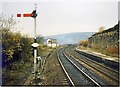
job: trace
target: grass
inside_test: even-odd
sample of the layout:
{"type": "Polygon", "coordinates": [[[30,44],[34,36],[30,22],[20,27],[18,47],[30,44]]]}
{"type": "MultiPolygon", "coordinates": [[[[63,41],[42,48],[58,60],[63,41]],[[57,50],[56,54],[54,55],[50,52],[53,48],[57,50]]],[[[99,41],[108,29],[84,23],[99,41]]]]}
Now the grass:
{"type": "MultiPolygon", "coordinates": [[[[112,48],[101,50],[97,48],[89,48],[90,49],[96,52],[104,54],[108,56],[115,57],[119,58],[119,52],[117,48],[112,48]]],[[[84,46],[80,47],[78,48],[80,49],[85,50],[89,49],[86,47],[82,47],[84,46]]]]}
{"type": "MultiPolygon", "coordinates": [[[[15,85],[23,85],[30,74],[32,73],[34,62],[33,63],[34,58],[31,56],[30,58],[25,60],[26,61],[25,63],[23,59],[23,61],[15,62],[12,64],[10,69],[8,68],[3,68],[2,70],[2,74],[3,80],[1,81],[3,81],[2,85],[12,85],[10,86],[15,85]]],[[[42,49],[38,50],[38,54],[41,56],[42,60],[42,62],[43,62],[45,58],[49,53],[51,50],[55,50],[50,48],[44,47],[42,49]]]]}
{"type": "Polygon", "coordinates": [[[90,48],[92,49],[90,50],[94,50],[93,51],[101,53],[107,55],[107,56],[116,57],[118,58],[119,57],[119,53],[117,51],[116,53],[110,52],[107,50],[102,50],[90,48]]]}
{"type": "Polygon", "coordinates": [[[31,69],[33,66],[32,62],[30,61],[27,62],[23,64],[19,64],[22,62],[14,62],[11,66],[13,67],[11,69],[5,68],[4,68],[2,72],[3,72],[3,79],[4,77],[3,81],[3,85],[22,85],[24,83],[25,79],[22,79],[25,77],[29,75],[31,71],[31,69]]]}

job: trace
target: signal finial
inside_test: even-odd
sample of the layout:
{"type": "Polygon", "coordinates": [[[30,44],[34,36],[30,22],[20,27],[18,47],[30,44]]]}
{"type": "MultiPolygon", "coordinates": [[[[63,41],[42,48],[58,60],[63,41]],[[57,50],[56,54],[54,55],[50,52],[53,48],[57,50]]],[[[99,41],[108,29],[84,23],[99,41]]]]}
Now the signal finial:
{"type": "Polygon", "coordinates": [[[35,2],[34,6],[35,4],[35,11],[37,8],[37,4],[35,2]]]}

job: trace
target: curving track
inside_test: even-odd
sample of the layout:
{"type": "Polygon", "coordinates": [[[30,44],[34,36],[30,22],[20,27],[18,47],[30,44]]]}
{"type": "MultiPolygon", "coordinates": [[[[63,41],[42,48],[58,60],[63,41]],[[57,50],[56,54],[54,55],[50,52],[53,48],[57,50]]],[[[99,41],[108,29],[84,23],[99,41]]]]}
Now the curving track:
{"type": "Polygon", "coordinates": [[[119,72],[118,72],[103,65],[88,58],[78,53],[72,49],[67,48],[65,51],[67,52],[65,52],[68,57],[73,61],[79,64],[82,64],[84,67],[85,68],[89,70],[90,71],[86,73],[89,73],[87,74],[92,73],[91,76],[93,78],[100,83],[100,84],[106,86],[104,85],[109,86],[118,86],[119,82],[118,76],[119,78],[119,72]]]}
{"type": "MultiPolygon", "coordinates": [[[[90,77],[89,73],[88,75],[84,70],[81,69],[84,69],[80,67],[84,67],[80,64],[79,65],[75,62],[72,61],[74,60],[72,60],[64,53],[64,49],[60,49],[57,53],[58,57],[58,59],[62,67],[68,78],[71,83],[72,86],[92,86],[90,87],[96,86],[101,87],[101,86],[97,81],[90,77]]],[[[88,71],[87,69],[86,71],[88,71]]]]}

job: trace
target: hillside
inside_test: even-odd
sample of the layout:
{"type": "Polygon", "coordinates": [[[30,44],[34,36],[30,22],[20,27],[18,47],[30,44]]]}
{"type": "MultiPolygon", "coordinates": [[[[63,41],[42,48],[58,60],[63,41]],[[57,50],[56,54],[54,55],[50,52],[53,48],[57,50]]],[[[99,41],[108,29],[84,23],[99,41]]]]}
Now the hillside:
{"type": "Polygon", "coordinates": [[[96,32],[78,32],[76,33],[72,33],[62,34],[50,36],[46,36],[45,39],[45,40],[49,38],[57,39],[58,44],[68,44],[72,43],[70,44],[79,43],[80,40],[86,39],[94,34],[96,32]]]}
{"type": "Polygon", "coordinates": [[[119,52],[119,25],[118,24],[113,27],[108,29],[101,32],[96,33],[90,37],[89,38],[88,43],[89,41],[89,47],[93,49],[97,50],[107,55],[112,56],[118,57],[119,55],[118,56],[119,52]]]}

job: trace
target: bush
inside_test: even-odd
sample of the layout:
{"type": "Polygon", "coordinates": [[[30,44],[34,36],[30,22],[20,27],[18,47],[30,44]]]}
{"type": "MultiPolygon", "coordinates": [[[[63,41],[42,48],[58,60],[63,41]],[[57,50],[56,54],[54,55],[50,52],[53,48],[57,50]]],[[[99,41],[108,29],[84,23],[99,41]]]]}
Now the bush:
{"type": "Polygon", "coordinates": [[[81,40],[80,43],[81,46],[87,47],[88,45],[88,40],[81,40]]]}
{"type": "Polygon", "coordinates": [[[5,19],[4,17],[0,17],[0,22],[2,25],[1,24],[2,36],[2,60],[3,62],[1,63],[5,63],[3,65],[7,66],[11,65],[14,61],[18,61],[21,60],[25,62],[25,61],[29,60],[32,55],[31,52],[31,48],[32,50],[31,44],[33,43],[33,39],[28,37],[27,35],[25,36],[21,35],[21,33],[19,32],[12,32],[11,30],[15,24],[16,23],[12,16],[11,18],[5,19]]]}
{"type": "Polygon", "coordinates": [[[5,56],[5,59],[2,59],[7,62],[8,62],[12,60],[13,61],[25,60],[23,61],[27,60],[32,56],[31,51],[32,48],[31,45],[33,42],[32,38],[30,38],[23,36],[19,33],[12,33],[10,30],[6,29],[2,29],[2,33],[3,31],[2,36],[2,44],[3,50],[2,48],[2,53],[5,54],[6,58],[5,56]]]}
{"type": "Polygon", "coordinates": [[[117,47],[109,47],[111,48],[107,48],[107,52],[113,54],[118,54],[119,52],[119,48],[117,47]]]}

